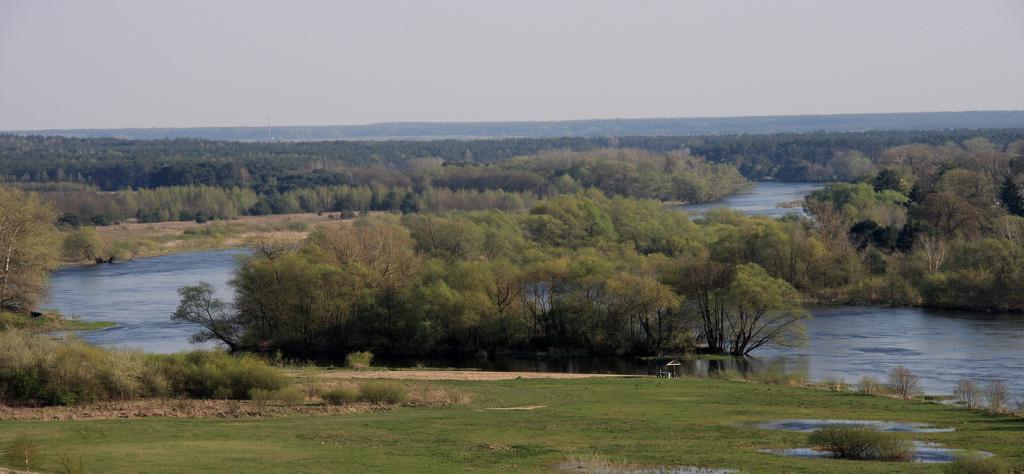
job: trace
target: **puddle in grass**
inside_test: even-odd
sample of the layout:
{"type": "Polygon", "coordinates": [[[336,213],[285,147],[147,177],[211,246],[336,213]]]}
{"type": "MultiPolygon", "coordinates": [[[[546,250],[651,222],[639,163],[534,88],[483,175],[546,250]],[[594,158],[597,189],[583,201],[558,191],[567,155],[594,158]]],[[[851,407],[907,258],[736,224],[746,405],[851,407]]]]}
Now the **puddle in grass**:
{"type": "Polygon", "coordinates": [[[931,433],[954,432],[954,428],[942,428],[923,423],[909,423],[886,421],[860,420],[835,420],[813,419],[786,419],[755,425],[760,429],[793,431],[802,432],[811,432],[830,425],[848,425],[869,427],[879,431],[888,432],[931,433]]]}
{"type": "Polygon", "coordinates": [[[717,468],[708,468],[693,466],[641,466],[605,461],[592,461],[570,460],[555,465],[556,469],[567,472],[613,474],[732,474],[736,470],[717,468]]]}
{"type": "MultiPolygon", "coordinates": [[[[946,448],[937,443],[914,441],[915,451],[913,462],[920,463],[951,463],[958,457],[968,452],[962,449],[946,448]]],[[[794,448],[792,449],[761,449],[760,452],[774,455],[803,458],[823,458],[830,459],[835,457],[828,451],[809,448],[794,448]]],[[[981,457],[990,457],[994,454],[984,451],[978,451],[974,453],[981,457]]]]}

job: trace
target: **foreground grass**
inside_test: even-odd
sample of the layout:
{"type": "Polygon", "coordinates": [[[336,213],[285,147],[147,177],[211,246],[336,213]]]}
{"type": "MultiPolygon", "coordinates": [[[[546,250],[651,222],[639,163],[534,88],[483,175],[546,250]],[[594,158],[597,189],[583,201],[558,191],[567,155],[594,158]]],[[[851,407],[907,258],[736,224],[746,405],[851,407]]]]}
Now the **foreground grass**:
{"type": "Polygon", "coordinates": [[[232,472],[443,472],[464,471],[537,472],[570,457],[591,456],[640,465],[695,465],[732,468],[747,472],[942,472],[942,466],[877,462],[781,458],[757,452],[761,448],[806,446],[806,434],[752,429],[748,423],[784,418],[849,418],[925,422],[957,428],[953,433],[913,434],[914,439],[940,442],[952,447],[989,450],[1013,466],[1024,466],[1024,421],[925,403],[808,389],[714,380],[597,378],[569,380],[531,380],[432,382],[471,394],[471,403],[440,408],[408,407],[386,411],[337,416],[302,416],[256,419],[144,419],[61,422],[0,422],[0,446],[4,446],[25,433],[38,441],[44,471],[60,471],[62,459],[79,460],[88,472],[188,472],[209,471],[232,472]],[[538,407],[530,410],[489,410],[489,408],[538,407]]]}

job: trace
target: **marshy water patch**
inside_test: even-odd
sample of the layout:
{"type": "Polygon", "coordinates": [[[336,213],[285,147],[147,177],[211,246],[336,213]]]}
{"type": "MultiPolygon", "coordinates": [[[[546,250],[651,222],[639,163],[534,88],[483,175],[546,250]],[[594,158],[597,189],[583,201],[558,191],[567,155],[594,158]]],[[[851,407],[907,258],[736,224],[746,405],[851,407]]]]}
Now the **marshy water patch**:
{"type": "Polygon", "coordinates": [[[646,466],[615,462],[599,459],[594,460],[582,459],[570,459],[557,464],[553,467],[560,471],[568,472],[614,474],[727,474],[737,472],[733,469],[700,467],[698,466],[684,466],[662,465],[646,466]]]}
{"type": "Polygon", "coordinates": [[[828,419],[784,419],[755,425],[758,429],[792,431],[809,433],[827,426],[843,425],[848,426],[860,426],[869,427],[882,432],[929,433],[935,433],[954,432],[955,428],[937,427],[924,423],[866,420],[828,419]]]}
{"type": "MultiPolygon", "coordinates": [[[[962,449],[944,447],[938,443],[919,441],[913,441],[914,451],[912,462],[919,463],[950,463],[967,454],[972,454],[984,458],[993,457],[992,453],[985,451],[970,451],[962,449]]],[[[835,459],[836,457],[832,452],[808,447],[773,449],[768,448],[758,450],[763,453],[781,456],[815,459],[835,459]]]]}

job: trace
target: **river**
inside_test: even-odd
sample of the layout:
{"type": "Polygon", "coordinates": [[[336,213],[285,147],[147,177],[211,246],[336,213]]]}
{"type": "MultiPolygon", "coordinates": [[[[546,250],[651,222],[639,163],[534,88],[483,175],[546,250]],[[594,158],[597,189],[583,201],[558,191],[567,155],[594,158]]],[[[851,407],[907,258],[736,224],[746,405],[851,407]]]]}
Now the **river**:
{"type": "MultiPolygon", "coordinates": [[[[921,377],[924,388],[928,393],[949,393],[956,381],[967,376],[982,381],[1003,379],[1017,395],[1024,394],[1024,319],[1019,315],[968,313],[907,308],[845,306],[812,308],[814,318],[806,323],[808,342],[795,349],[766,348],[758,351],[747,361],[686,361],[683,370],[696,373],[721,368],[758,371],[779,369],[807,374],[813,381],[835,376],[853,384],[865,374],[883,378],[892,367],[902,364],[921,377]]],[[[197,348],[186,340],[196,330],[193,325],[169,320],[178,302],[177,288],[203,281],[213,284],[221,297],[230,298],[229,282],[238,257],[247,251],[235,250],[184,253],[136,260],[110,265],[67,267],[54,272],[51,281],[51,300],[45,307],[88,320],[117,322],[117,327],[84,333],[80,336],[91,343],[165,353],[197,348]]],[[[651,373],[662,362],[607,358],[504,358],[495,360],[421,361],[429,365],[450,365],[502,370],[547,370],[587,372],[651,373]]],[[[800,183],[788,188],[780,183],[762,183],[745,197],[737,196],[720,202],[738,203],[741,211],[763,215],[778,215],[778,208],[765,196],[775,196],[775,203],[792,201],[795,194],[814,188],[800,183]]]]}
{"type": "Polygon", "coordinates": [[[694,215],[698,215],[715,208],[730,208],[748,215],[765,216],[775,218],[782,217],[788,214],[805,215],[802,207],[799,203],[807,194],[824,187],[824,183],[799,183],[757,182],[753,187],[745,191],[728,196],[719,200],[705,203],[684,205],[679,207],[683,210],[694,215]]]}
{"type": "Polygon", "coordinates": [[[170,316],[179,304],[178,288],[204,281],[214,286],[221,298],[230,299],[231,293],[228,283],[231,278],[238,256],[248,252],[243,249],[217,251],[181,253],[157,257],[143,258],[112,264],[64,267],[52,273],[50,284],[50,301],[43,308],[56,310],[67,316],[79,316],[84,320],[116,322],[116,327],[79,334],[86,341],[101,345],[137,348],[150,352],[169,353],[197,348],[186,340],[196,330],[192,323],[171,321],[170,316]]]}

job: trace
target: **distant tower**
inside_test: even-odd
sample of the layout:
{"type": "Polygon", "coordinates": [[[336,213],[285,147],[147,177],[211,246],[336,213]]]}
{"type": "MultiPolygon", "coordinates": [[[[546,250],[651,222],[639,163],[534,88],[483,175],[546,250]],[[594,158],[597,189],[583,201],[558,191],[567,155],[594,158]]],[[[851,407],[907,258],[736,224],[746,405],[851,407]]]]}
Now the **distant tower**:
{"type": "Polygon", "coordinates": [[[273,141],[270,118],[268,115],[267,122],[267,135],[268,141],[273,141]]]}

